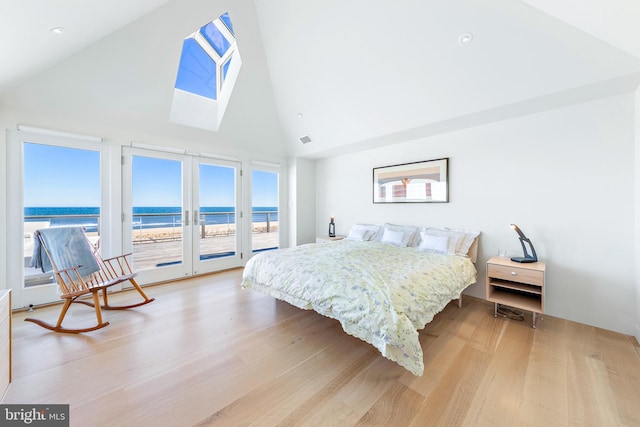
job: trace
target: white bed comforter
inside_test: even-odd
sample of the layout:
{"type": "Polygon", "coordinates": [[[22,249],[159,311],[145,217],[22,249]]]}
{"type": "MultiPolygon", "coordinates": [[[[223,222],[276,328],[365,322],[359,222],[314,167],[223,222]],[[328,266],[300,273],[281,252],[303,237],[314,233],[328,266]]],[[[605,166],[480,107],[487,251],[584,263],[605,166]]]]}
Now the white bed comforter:
{"type": "Polygon", "coordinates": [[[469,258],[418,251],[414,248],[399,248],[389,244],[343,240],[335,242],[305,245],[261,253],[248,261],[243,273],[242,287],[255,289],[303,309],[312,309],[321,314],[339,321],[344,331],[373,345],[385,357],[404,367],[416,375],[422,375],[424,369],[422,349],[416,332],[423,327],[452,300],[457,298],[466,287],[476,281],[476,270],[469,258]]]}

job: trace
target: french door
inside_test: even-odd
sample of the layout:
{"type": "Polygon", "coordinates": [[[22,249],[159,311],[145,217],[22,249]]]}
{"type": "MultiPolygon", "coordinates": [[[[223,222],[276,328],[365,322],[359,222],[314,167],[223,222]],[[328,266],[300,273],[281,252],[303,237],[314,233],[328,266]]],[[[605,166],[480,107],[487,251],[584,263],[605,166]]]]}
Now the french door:
{"type": "Polygon", "coordinates": [[[138,148],[124,147],[123,152],[123,240],[126,252],[131,252],[135,269],[141,284],[165,281],[241,266],[240,187],[240,163],[197,156],[138,148]]]}

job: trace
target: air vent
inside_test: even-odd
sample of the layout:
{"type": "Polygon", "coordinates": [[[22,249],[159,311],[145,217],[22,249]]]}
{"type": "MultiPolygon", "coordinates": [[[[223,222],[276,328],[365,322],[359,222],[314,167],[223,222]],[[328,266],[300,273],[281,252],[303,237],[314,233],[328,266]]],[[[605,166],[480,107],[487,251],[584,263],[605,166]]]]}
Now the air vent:
{"type": "Polygon", "coordinates": [[[312,141],[310,137],[307,135],[303,136],[298,139],[304,144],[310,143],[312,141]]]}

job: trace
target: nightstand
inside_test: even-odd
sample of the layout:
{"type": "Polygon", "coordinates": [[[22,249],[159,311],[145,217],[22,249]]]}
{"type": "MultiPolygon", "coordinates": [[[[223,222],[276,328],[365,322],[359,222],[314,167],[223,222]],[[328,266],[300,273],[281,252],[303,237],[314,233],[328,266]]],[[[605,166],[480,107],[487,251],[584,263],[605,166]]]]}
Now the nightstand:
{"type": "Polygon", "coordinates": [[[504,305],[532,312],[533,322],[531,327],[536,328],[536,316],[544,312],[545,274],[546,266],[544,262],[526,263],[519,263],[503,257],[493,257],[487,261],[486,292],[487,300],[494,303],[494,316],[497,317],[498,304],[504,305]]]}
{"type": "Polygon", "coordinates": [[[333,237],[325,236],[317,236],[316,239],[316,243],[324,243],[328,242],[341,240],[345,238],[345,236],[337,236],[333,237]]]}

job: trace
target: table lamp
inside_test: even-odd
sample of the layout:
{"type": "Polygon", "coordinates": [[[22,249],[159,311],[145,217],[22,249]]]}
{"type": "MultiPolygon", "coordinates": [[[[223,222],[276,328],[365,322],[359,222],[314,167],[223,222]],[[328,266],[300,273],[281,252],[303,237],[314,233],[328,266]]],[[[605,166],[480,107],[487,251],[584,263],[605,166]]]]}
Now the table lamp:
{"type": "Polygon", "coordinates": [[[516,231],[519,236],[519,239],[523,249],[524,257],[512,257],[511,260],[515,262],[526,263],[530,263],[538,261],[536,253],[534,248],[530,240],[522,232],[517,225],[511,223],[511,227],[516,231]],[[525,241],[528,244],[531,250],[532,254],[529,254],[525,245],[525,241]]]}

